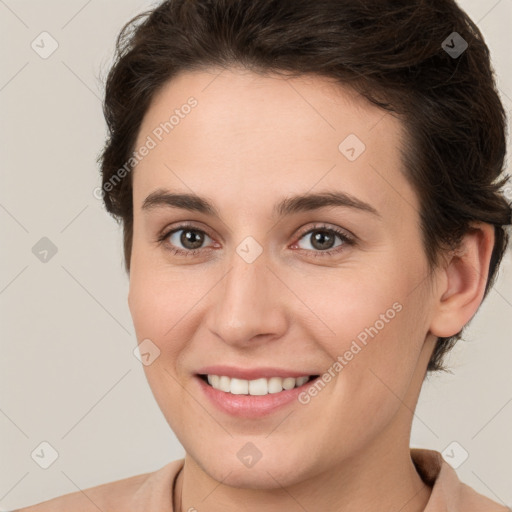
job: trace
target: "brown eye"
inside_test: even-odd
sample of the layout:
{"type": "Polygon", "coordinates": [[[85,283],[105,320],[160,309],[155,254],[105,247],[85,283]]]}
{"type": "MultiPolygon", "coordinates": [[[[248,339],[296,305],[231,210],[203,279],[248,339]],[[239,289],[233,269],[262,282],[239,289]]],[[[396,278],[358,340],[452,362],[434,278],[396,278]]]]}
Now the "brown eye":
{"type": "Polygon", "coordinates": [[[181,230],[181,235],[178,237],[180,242],[184,248],[192,250],[200,248],[203,243],[205,238],[205,234],[199,231],[190,229],[179,229],[175,234],[179,233],[181,230]]]}
{"type": "Polygon", "coordinates": [[[344,250],[346,246],[355,245],[355,239],[340,230],[323,226],[317,226],[303,233],[295,244],[298,248],[306,251],[314,256],[329,256],[344,250]],[[302,240],[307,242],[305,245],[301,246],[302,240]]]}
{"type": "Polygon", "coordinates": [[[321,251],[325,251],[341,245],[345,240],[341,235],[330,230],[324,229],[315,229],[311,230],[301,237],[301,240],[304,239],[308,241],[311,247],[303,247],[301,248],[309,249],[313,248],[313,249],[321,251]],[[341,242],[336,245],[336,238],[341,239],[341,242]]]}
{"type": "Polygon", "coordinates": [[[326,231],[321,230],[312,232],[309,236],[309,240],[311,241],[311,245],[315,248],[319,250],[326,250],[331,249],[334,245],[336,237],[332,234],[326,231]]]}
{"type": "Polygon", "coordinates": [[[192,226],[182,225],[165,233],[158,238],[158,242],[163,244],[166,248],[179,255],[192,255],[202,250],[205,242],[212,241],[211,237],[207,235],[204,231],[192,226]]]}

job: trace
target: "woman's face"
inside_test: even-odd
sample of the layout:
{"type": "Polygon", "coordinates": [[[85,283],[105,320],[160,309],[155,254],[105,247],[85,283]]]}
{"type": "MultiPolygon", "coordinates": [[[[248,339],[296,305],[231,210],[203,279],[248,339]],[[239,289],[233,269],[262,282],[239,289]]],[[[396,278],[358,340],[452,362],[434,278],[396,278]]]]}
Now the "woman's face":
{"type": "Polygon", "coordinates": [[[399,148],[402,135],[400,122],[348,90],[318,77],[285,78],[232,70],[184,73],[167,84],[154,99],[143,121],[136,145],[140,160],[133,173],[134,226],[129,301],[147,378],[162,412],[189,456],[211,477],[230,485],[258,488],[289,485],[342,464],[387,454],[407,446],[412,414],[435,337],[429,330],[435,309],[426,259],[422,248],[417,196],[403,176],[399,148]],[[278,377],[321,376],[295,389],[278,390],[303,383],[278,377]],[[225,391],[211,387],[198,374],[219,375],[210,380],[225,391]]]}

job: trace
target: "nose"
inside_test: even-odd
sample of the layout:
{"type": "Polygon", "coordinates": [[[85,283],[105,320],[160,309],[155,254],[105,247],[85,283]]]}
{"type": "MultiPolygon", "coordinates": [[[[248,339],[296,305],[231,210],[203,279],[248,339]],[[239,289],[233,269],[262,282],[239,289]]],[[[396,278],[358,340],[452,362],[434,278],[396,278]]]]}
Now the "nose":
{"type": "Polygon", "coordinates": [[[286,332],[287,326],[286,308],[284,303],[286,298],[281,281],[275,275],[275,270],[270,269],[264,253],[250,264],[236,253],[231,258],[227,274],[217,287],[217,291],[212,298],[214,305],[210,310],[209,323],[210,330],[227,344],[242,347],[253,346],[255,342],[264,342],[281,337],[286,332]]]}

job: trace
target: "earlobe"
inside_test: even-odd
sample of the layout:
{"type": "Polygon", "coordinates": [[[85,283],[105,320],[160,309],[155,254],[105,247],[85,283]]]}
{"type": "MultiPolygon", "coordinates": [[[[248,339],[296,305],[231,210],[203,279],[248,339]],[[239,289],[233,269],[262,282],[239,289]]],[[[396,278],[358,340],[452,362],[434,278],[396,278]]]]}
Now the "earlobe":
{"type": "Polygon", "coordinates": [[[471,229],[464,237],[459,249],[451,254],[443,270],[443,288],[439,289],[439,296],[435,297],[436,303],[436,309],[430,327],[430,333],[440,337],[449,337],[458,333],[473,317],[482,302],[488,275],[490,259],[494,245],[494,226],[489,223],[471,223],[471,229]]]}

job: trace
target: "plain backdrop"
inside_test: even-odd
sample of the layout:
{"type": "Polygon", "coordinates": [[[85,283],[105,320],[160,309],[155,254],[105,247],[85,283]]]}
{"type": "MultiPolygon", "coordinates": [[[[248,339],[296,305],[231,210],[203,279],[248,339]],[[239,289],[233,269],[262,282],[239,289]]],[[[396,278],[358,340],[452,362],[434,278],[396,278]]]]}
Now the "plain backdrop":
{"type": "MultiPolygon", "coordinates": [[[[123,24],[152,3],[141,0],[92,0],[44,1],[0,0],[0,24],[2,65],[0,70],[1,148],[0,219],[1,230],[0,301],[1,314],[0,401],[0,510],[14,509],[99,484],[158,469],[168,462],[184,456],[184,451],[167,424],[150,391],[141,366],[133,354],[136,341],[127,304],[128,279],[123,270],[121,230],[92,193],[101,182],[96,161],[106,133],[101,107],[104,77],[112,60],[115,38],[123,24]],[[59,454],[54,463],[44,470],[37,454],[51,456],[52,450],[47,443],[59,454]],[[52,44],[59,47],[45,59],[40,53],[52,51],[52,44]]],[[[448,361],[454,373],[432,376],[424,385],[413,426],[411,445],[455,453],[460,459],[467,452],[467,459],[456,469],[461,479],[480,492],[512,507],[512,384],[510,362],[512,358],[512,252],[510,248],[495,286],[448,361]]],[[[464,0],[459,3],[479,25],[490,47],[504,105],[509,113],[512,105],[511,40],[512,0],[464,0]]]]}

